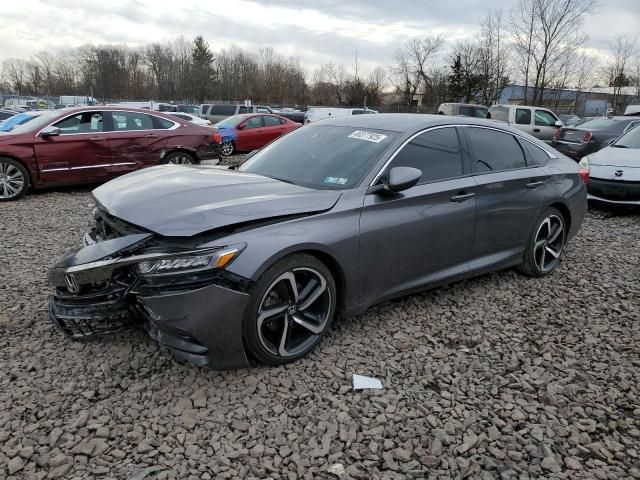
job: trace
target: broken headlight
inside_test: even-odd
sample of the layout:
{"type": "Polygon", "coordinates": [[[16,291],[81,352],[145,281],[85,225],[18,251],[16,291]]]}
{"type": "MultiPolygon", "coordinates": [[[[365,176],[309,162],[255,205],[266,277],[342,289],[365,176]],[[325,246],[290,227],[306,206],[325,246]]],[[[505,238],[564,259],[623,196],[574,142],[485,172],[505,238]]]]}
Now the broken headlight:
{"type": "Polygon", "coordinates": [[[176,254],[176,255],[158,259],[146,260],[138,263],[136,266],[137,271],[144,276],[152,275],[173,274],[190,273],[224,268],[230,264],[241,252],[244,245],[227,247],[211,252],[194,252],[187,254],[176,254]]]}

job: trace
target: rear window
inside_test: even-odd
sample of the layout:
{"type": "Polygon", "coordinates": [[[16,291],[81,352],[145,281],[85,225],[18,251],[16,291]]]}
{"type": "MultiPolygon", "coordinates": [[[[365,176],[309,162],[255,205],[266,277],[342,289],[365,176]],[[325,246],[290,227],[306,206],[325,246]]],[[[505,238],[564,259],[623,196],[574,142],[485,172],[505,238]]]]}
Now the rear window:
{"type": "Polygon", "coordinates": [[[590,120],[579,125],[581,129],[592,130],[614,130],[619,125],[621,132],[627,124],[622,124],[613,120],[605,119],[593,119],[595,120],[590,120]]]}
{"type": "Polygon", "coordinates": [[[234,105],[213,105],[210,111],[210,115],[227,115],[229,116],[234,115],[236,108],[234,105]]]}
{"type": "Polygon", "coordinates": [[[495,106],[489,108],[488,112],[490,116],[486,117],[488,118],[501,121],[508,122],[509,120],[509,110],[507,107],[495,106]]]}

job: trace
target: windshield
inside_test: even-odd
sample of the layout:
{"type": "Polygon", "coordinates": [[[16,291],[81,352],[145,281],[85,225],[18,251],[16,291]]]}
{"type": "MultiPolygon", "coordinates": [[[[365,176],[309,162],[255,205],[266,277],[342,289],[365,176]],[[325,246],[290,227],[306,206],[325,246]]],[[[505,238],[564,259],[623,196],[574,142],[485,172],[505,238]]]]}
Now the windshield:
{"type": "Polygon", "coordinates": [[[307,125],[284,136],[257,153],[241,166],[239,170],[258,174],[310,188],[323,189],[346,189],[356,187],[397,136],[397,132],[365,128],[322,125],[307,125]]]}
{"type": "Polygon", "coordinates": [[[612,144],[612,146],[623,148],[629,148],[640,149],[640,126],[636,126],[629,131],[612,144]]]}
{"type": "Polygon", "coordinates": [[[220,121],[215,124],[216,127],[233,127],[237,126],[240,122],[246,118],[246,115],[234,115],[232,116],[227,118],[220,121]]]}
{"type": "Polygon", "coordinates": [[[29,112],[20,113],[6,120],[0,127],[0,132],[24,133],[32,131],[44,125],[60,115],[60,110],[55,111],[29,112]]]}

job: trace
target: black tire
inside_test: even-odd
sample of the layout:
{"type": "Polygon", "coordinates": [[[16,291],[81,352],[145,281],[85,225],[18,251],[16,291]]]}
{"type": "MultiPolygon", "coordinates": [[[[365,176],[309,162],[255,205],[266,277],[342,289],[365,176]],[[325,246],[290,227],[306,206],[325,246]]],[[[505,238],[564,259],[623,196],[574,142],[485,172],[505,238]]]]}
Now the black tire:
{"type": "Polygon", "coordinates": [[[541,277],[549,274],[554,271],[557,266],[566,242],[566,222],[561,212],[555,208],[550,207],[541,214],[538,218],[527,242],[520,270],[526,275],[533,277],[541,277]],[[561,228],[559,232],[555,229],[561,228]]]}
{"type": "Polygon", "coordinates": [[[273,265],[263,274],[250,291],[251,298],[243,319],[243,334],[245,344],[250,355],[259,362],[268,365],[278,365],[292,362],[309,354],[317,345],[330,327],[335,313],[337,297],[335,283],[330,271],[319,259],[307,254],[296,254],[285,258],[273,265]],[[291,274],[295,280],[298,297],[298,302],[292,304],[291,274]],[[285,309],[280,313],[263,317],[267,311],[275,311],[285,309]],[[310,300],[309,305],[304,305],[310,300]]]}
{"type": "Polygon", "coordinates": [[[220,154],[223,156],[230,156],[234,154],[235,152],[235,146],[232,140],[228,140],[223,142],[220,144],[220,154]]]}
{"type": "Polygon", "coordinates": [[[26,193],[30,186],[30,177],[26,168],[19,162],[10,158],[0,157],[0,202],[20,200],[26,193]]]}
{"type": "Polygon", "coordinates": [[[174,164],[187,165],[196,164],[197,162],[195,158],[192,154],[182,151],[176,151],[168,154],[163,157],[161,163],[164,164],[174,164]]]}

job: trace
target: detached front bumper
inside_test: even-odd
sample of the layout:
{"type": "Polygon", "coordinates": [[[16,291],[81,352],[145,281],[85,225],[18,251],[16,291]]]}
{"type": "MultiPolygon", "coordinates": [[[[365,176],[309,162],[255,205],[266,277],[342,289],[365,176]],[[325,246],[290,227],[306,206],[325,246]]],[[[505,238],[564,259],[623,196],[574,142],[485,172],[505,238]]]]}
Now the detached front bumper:
{"type": "Polygon", "coordinates": [[[87,253],[99,245],[103,251],[109,242],[102,242],[65,255],[49,273],[49,278],[56,288],[55,294],[50,298],[49,311],[51,321],[68,337],[75,340],[85,340],[144,326],[152,338],[169,348],[176,356],[200,366],[221,370],[246,367],[250,365],[244,347],[242,335],[242,318],[250,296],[245,292],[249,282],[223,270],[215,272],[205,278],[191,276],[166,278],[159,282],[150,282],[134,273],[129,259],[137,256],[116,259],[96,259],[87,253]],[[89,261],[76,264],[73,259],[89,261]]]}

